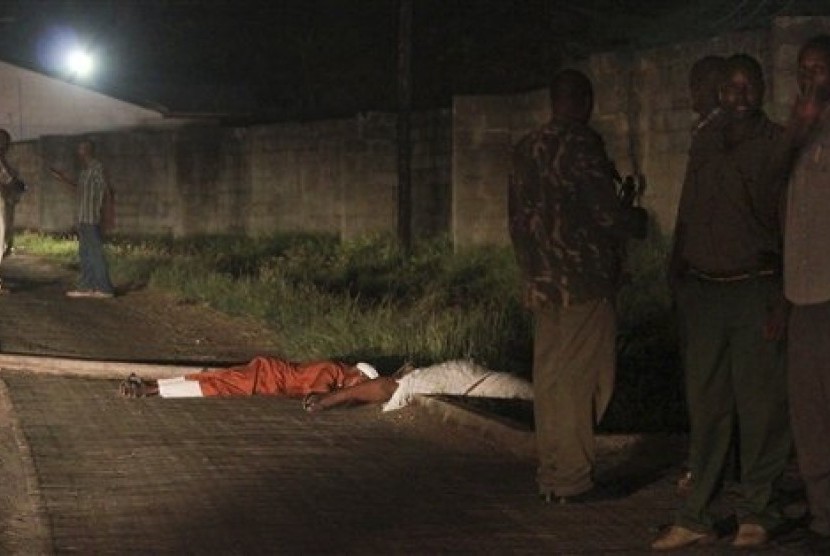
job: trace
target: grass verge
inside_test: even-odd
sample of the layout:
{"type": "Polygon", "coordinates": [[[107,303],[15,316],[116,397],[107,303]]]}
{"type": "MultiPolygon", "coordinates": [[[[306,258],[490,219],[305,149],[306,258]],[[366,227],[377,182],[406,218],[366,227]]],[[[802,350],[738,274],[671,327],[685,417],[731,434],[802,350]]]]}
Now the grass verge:
{"type": "MultiPolygon", "coordinates": [[[[295,358],[329,357],[374,360],[390,369],[406,359],[422,364],[468,356],[486,366],[530,377],[532,341],[531,320],[518,301],[518,272],[510,248],[487,247],[454,251],[446,239],[419,243],[410,257],[405,257],[392,237],[378,236],[342,243],[334,236],[297,234],[257,239],[223,236],[188,238],[113,238],[107,246],[113,281],[120,286],[157,288],[232,314],[256,316],[280,334],[284,356],[295,358]]],[[[647,243],[634,246],[629,258],[630,278],[620,295],[619,357],[618,388],[602,428],[606,430],[676,430],[686,426],[673,321],[662,269],[668,242],[657,234],[647,243]]],[[[76,261],[77,244],[73,240],[25,233],[16,242],[27,251],[68,265],[76,261]]]]}

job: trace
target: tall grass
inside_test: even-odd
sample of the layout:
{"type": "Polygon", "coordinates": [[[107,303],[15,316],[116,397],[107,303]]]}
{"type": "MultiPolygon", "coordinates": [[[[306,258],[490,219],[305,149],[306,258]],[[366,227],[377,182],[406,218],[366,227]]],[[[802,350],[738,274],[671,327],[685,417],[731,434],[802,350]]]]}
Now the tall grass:
{"type": "MultiPolygon", "coordinates": [[[[205,303],[228,313],[257,317],[279,333],[283,355],[293,358],[332,357],[369,359],[391,368],[408,359],[420,364],[467,356],[487,366],[530,377],[532,342],[531,318],[519,303],[519,274],[510,248],[485,247],[454,251],[446,239],[418,243],[410,257],[405,257],[392,237],[378,236],[343,242],[332,236],[299,234],[257,239],[222,236],[188,238],[116,238],[108,244],[110,267],[116,284],[160,289],[194,301],[205,303]]],[[[648,243],[635,246],[629,257],[630,279],[620,295],[619,386],[607,420],[607,429],[659,429],[683,427],[684,416],[669,296],[662,277],[667,243],[658,233],[648,243]]],[[[65,239],[28,234],[17,240],[26,250],[64,262],[74,261],[76,244],[65,239]]]]}

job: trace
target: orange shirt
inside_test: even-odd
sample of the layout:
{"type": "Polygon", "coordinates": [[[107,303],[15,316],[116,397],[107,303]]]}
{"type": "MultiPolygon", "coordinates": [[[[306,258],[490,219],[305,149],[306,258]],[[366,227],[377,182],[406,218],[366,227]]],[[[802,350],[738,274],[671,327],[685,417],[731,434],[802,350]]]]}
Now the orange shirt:
{"type": "Polygon", "coordinates": [[[342,387],[345,379],[360,374],[354,367],[341,362],[329,361],[316,361],[299,363],[268,357],[256,357],[244,366],[208,371],[186,375],[187,380],[199,381],[203,396],[237,396],[266,395],[292,397],[302,397],[310,393],[326,393],[342,387]]]}

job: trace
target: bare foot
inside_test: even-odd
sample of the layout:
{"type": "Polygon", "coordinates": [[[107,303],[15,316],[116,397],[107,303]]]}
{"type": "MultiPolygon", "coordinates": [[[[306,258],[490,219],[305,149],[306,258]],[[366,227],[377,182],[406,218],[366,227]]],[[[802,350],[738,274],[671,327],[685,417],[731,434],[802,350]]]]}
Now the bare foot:
{"type": "Polygon", "coordinates": [[[119,386],[119,395],[126,398],[139,398],[147,395],[147,389],[145,383],[135,373],[131,373],[128,378],[121,382],[119,386]]]}

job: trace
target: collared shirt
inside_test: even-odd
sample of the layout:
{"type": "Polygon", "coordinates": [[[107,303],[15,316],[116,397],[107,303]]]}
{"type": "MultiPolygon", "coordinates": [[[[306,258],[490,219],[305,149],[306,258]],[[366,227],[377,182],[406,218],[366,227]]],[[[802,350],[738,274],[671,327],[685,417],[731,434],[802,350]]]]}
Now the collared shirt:
{"type": "Polygon", "coordinates": [[[553,119],[547,124],[523,138],[515,147],[509,192],[509,229],[518,263],[525,280],[525,303],[533,309],[548,304],[565,306],[614,296],[619,285],[624,241],[631,228],[631,218],[621,207],[615,188],[613,167],[607,156],[602,139],[589,126],[576,122],[553,119]]]}
{"type": "Polygon", "coordinates": [[[16,177],[14,173],[6,161],[4,156],[0,156],[0,186],[8,186],[14,181],[16,177]]]}
{"type": "Polygon", "coordinates": [[[101,162],[93,159],[89,163],[81,172],[79,178],[79,223],[84,224],[99,224],[101,209],[106,183],[101,162]]]}
{"type": "Polygon", "coordinates": [[[830,300],[830,107],[824,113],[812,138],[801,151],[796,161],[790,178],[787,195],[784,247],[784,281],[785,295],[791,302],[801,305],[822,303],[830,300]]]}
{"type": "Polygon", "coordinates": [[[693,126],[691,132],[691,136],[694,138],[697,134],[717,121],[726,113],[721,107],[716,107],[705,116],[700,118],[693,126]]]}
{"type": "Polygon", "coordinates": [[[780,203],[783,184],[770,178],[769,165],[783,130],[762,114],[756,118],[743,140],[729,148],[726,143],[726,120],[718,119],[699,131],[694,137],[681,196],[677,224],[683,231],[678,254],[684,265],[708,274],[724,276],[780,268],[781,239],[780,220],[780,203]]]}

